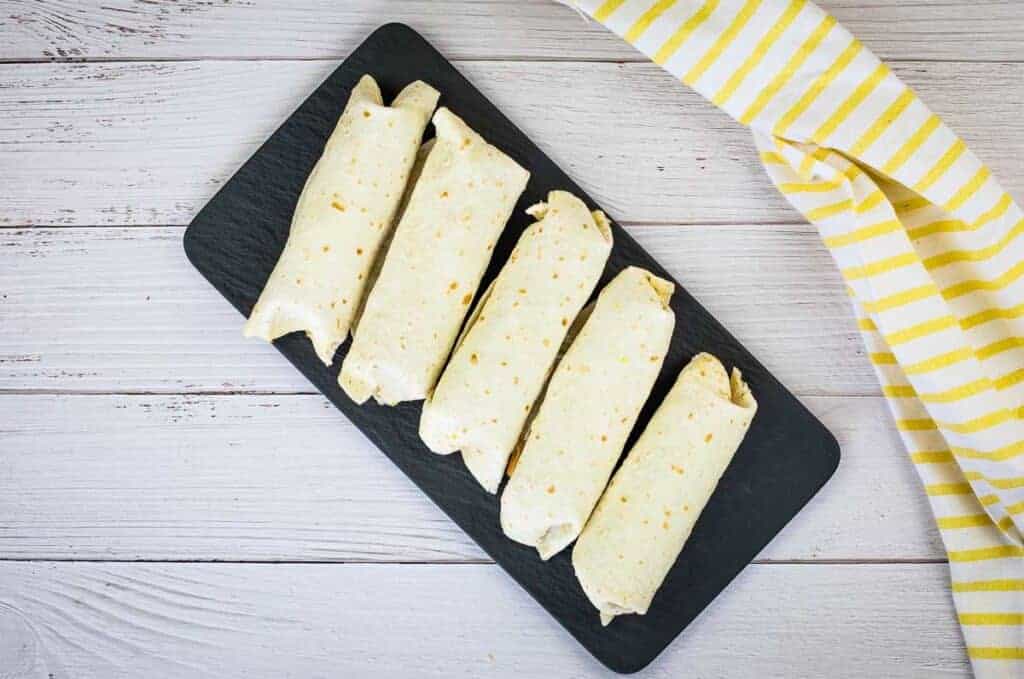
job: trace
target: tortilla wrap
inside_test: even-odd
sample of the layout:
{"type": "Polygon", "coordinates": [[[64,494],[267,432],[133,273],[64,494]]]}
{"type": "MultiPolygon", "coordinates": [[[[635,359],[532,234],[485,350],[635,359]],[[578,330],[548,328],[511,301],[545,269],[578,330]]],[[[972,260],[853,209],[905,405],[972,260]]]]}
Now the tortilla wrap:
{"type": "Polygon", "coordinates": [[[425,129],[440,95],[435,89],[418,80],[404,88],[389,107],[383,106],[379,89],[373,78],[365,74],[353,89],[346,106],[317,163],[309,174],[293,214],[288,240],[244,328],[243,335],[271,341],[292,331],[305,330],[322,362],[330,366],[336,349],[346,338],[355,313],[365,293],[368,274],[391,228],[425,129]]]}
{"type": "Polygon", "coordinates": [[[507,537],[536,548],[545,561],[571,543],[578,536],[606,485],[638,415],[656,379],[668,349],[675,322],[674,314],[668,305],[674,286],[642,269],[631,266],[617,275],[601,292],[589,317],[557,366],[528,431],[522,453],[501,498],[501,524],[507,537]]]}
{"type": "Polygon", "coordinates": [[[582,201],[565,191],[551,191],[546,202],[531,207],[527,212],[539,220],[524,231],[509,259],[479,303],[431,397],[425,402],[420,423],[420,436],[432,451],[446,455],[461,449],[465,465],[486,490],[495,493],[530,412],[547,379],[566,333],[598,283],[612,246],[612,234],[603,212],[590,212],[582,201]]]}
{"type": "Polygon", "coordinates": [[[437,135],[399,221],[376,282],[368,296],[352,344],[342,366],[339,383],[352,400],[362,404],[372,395],[377,402],[388,405],[425,398],[433,387],[452,348],[488,264],[496,242],[529,178],[529,173],[501,151],[492,146],[446,108],[440,108],[433,119],[437,135]]]}
{"type": "Polygon", "coordinates": [[[701,353],[688,364],[615,475],[573,549],[573,567],[585,593],[598,610],[605,626],[616,614],[646,614],[653,597],[680,554],[694,526],[745,435],[757,409],[756,401],[736,368],[729,379],[722,364],[710,354],[701,353]]]}

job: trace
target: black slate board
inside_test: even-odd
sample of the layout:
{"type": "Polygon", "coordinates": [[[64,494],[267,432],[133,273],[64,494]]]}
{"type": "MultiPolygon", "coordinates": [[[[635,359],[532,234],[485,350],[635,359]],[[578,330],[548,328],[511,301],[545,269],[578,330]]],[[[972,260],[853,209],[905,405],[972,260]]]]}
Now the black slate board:
{"type": "MultiPolygon", "coordinates": [[[[838,465],[839,449],[834,437],[751,355],[678,284],[671,304],[677,318],[676,330],[661,374],[630,441],[634,441],[686,362],[698,351],[711,351],[728,366],[740,366],[761,406],[752,427],[646,616],[621,616],[604,629],[573,575],[569,548],[544,564],[534,551],[505,538],[500,530],[497,499],[481,489],[464,468],[459,455],[439,456],[431,453],[417,438],[420,403],[407,403],[395,408],[353,404],[335,383],[348,343],[341,348],[331,369],[321,365],[304,335],[294,333],[275,342],[279,350],[419,487],[600,661],[617,672],[634,672],[646,666],[716,597],[827,481],[838,465]]],[[[533,173],[529,184],[496,250],[482,290],[504,262],[523,229],[532,221],[523,209],[544,199],[550,189],[568,189],[596,208],[596,204],[415,31],[398,23],[380,27],[297,109],[197,215],[185,234],[184,247],[191,262],[244,316],[249,314],[285,243],[293,209],[307,175],[317,159],[357,79],[366,72],[377,78],[388,102],[406,83],[422,78],[442,92],[442,103],[533,173]]],[[[601,286],[627,265],[638,265],[672,281],[672,277],[618,225],[613,225],[615,243],[601,286]]]]}

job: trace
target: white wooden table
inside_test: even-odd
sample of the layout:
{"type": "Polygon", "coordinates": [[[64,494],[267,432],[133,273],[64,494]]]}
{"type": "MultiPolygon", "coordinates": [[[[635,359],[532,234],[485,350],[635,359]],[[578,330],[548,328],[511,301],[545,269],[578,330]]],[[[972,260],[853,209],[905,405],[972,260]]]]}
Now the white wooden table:
{"type": "MultiPolygon", "coordinates": [[[[622,223],[836,433],[844,459],[832,482],[644,676],[961,676],[970,673],[949,597],[943,550],[914,471],[904,455],[863,351],[838,274],[811,228],[776,194],[759,168],[748,133],[602,29],[547,0],[304,0],[286,1],[0,0],[0,606],[0,677],[602,676],[606,673],[269,346],[240,337],[240,317],[188,266],[180,246],[184,226],[244,159],[374,26],[399,19],[419,29],[622,223]]],[[[1024,7],[1019,0],[826,0],[823,4],[892,66],[986,160],[1014,196],[1024,197],[1024,7]]]]}

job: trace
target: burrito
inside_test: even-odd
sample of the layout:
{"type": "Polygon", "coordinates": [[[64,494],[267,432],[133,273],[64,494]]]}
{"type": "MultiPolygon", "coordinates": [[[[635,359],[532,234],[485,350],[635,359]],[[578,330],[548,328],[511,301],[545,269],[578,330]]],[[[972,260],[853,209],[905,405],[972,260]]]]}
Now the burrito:
{"type": "Polygon", "coordinates": [[[668,303],[675,286],[639,268],[631,267],[622,271],[601,291],[591,313],[556,368],[527,433],[524,446],[501,498],[501,525],[507,537],[536,548],[545,561],[571,543],[579,534],[603,491],[660,370],[671,339],[675,319],[668,303]]]}
{"type": "Polygon", "coordinates": [[[472,302],[496,242],[529,179],[529,172],[491,145],[446,108],[440,108],[433,118],[437,136],[409,198],[373,287],[366,300],[350,349],[343,362],[338,382],[352,400],[362,404],[372,395],[377,402],[388,405],[425,398],[436,382],[472,302]]]}
{"type": "Polygon", "coordinates": [[[564,191],[551,191],[546,202],[531,207],[527,212],[539,220],[524,231],[509,259],[489,289],[483,295],[433,393],[423,407],[419,435],[433,452],[448,454],[460,449],[466,466],[485,489],[495,494],[511,453],[549,373],[568,330],[598,282],[612,247],[612,234],[603,212],[590,212],[581,200],[564,191]]]}
{"type": "Polygon", "coordinates": [[[573,550],[572,559],[577,579],[606,626],[616,614],[645,614],[655,594],[683,548],[697,520],[746,433],[758,406],[739,371],[734,369],[730,380],[720,361],[705,352],[696,356],[684,369],[608,487],[573,550]]]}
{"type": "Polygon", "coordinates": [[[389,234],[425,129],[440,95],[435,89],[418,80],[402,90],[389,107],[383,106],[380,90],[373,78],[365,74],[353,89],[346,106],[319,159],[307,179],[294,211],[287,242],[244,328],[244,335],[271,341],[292,331],[305,330],[320,360],[330,366],[336,349],[346,338],[355,313],[363,297],[371,265],[389,234]]]}

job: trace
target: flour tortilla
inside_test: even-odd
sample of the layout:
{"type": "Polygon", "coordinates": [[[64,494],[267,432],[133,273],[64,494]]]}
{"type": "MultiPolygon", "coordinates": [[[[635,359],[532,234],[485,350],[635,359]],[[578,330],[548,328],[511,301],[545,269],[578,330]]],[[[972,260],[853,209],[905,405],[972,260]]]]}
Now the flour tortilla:
{"type": "Polygon", "coordinates": [[[377,402],[388,405],[425,398],[434,386],[472,302],[496,242],[528,180],[530,173],[490,144],[446,108],[440,108],[433,119],[437,135],[403,213],[373,289],[368,296],[351,347],[343,363],[339,383],[352,400],[362,404],[372,395],[377,402]]]}
{"type": "Polygon", "coordinates": [[[645,614],[654,596],[682,550],[696,522],[751,424],[758,405],[738,370],[734,369],[730,380],[717,358],[705,353],[697,356],[686,366],[613,479],[572,551],[573,565],[584,592],[599,611],[603,625],[619,614],[645,614]]]}
{"type": "Polygon", "coordinates": [[[668,305],[674,286],[640,268],[630,267],[621,272],[602,290],[590,316],[556,368],[525,439],[525,445],[501,499],[501,525],[508,538],[535,547],[545,561],[576,539],[605,487],[639,413],[659,373],[671,339],[676,318],[668,305]]]}
{"type": "Polygon", "coordinates": [[[551,191],[546,202],[531,207],[528,212],[539,220],[524,231],[509,259],[480,302],[431,397],[425,402],[420,423],[420,436],[433,452],[448,454],[460,449],[466,466],[488,492],[495,493],[528,416],[549,375],[560,346],[576,316],[596,287],[612,247],[612,236],[605,216],[599,210],[591,213],[580,199],[565,191],[551,191]]]}
{"type": "Polygon", "coordinates": [[[319,159],[307,179],[295,209],[286,245],[244,328],[244,335],[271,341],[292,331],[305,330],[322,362],[330,366],[336,349],[346,338],[354,316],[366,290],[370,269],[389,233],[426,126],[438,100],[439,92],[419,80],[404,88],[389,107],[383,106],[380,91],[373,78],[365,74],[353,89],[346,106],[319,159]]]}

